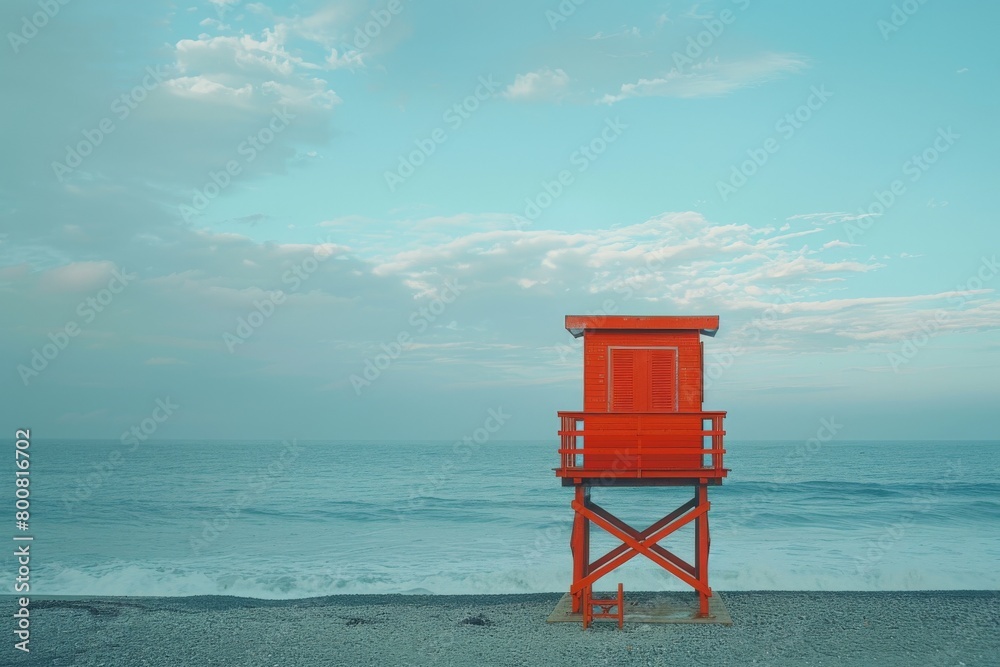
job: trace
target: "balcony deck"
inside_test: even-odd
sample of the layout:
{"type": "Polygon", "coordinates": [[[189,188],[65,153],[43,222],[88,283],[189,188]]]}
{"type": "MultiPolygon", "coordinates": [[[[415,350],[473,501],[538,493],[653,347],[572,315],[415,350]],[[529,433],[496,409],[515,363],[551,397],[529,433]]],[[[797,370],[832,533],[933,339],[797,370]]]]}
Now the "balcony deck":
{"type": "Polygon", "coordinates": [[[642,486],[687,485],[701,482],[718,486],[729,471],[723,466],[724,447],[723,420],[727,412],[714,411],[710,412],[647,412],[625,413],[590,412],[558,412],[561,422],[560,467],[554,469],[564,486],[583,484],[610,486],[642,486]]]}

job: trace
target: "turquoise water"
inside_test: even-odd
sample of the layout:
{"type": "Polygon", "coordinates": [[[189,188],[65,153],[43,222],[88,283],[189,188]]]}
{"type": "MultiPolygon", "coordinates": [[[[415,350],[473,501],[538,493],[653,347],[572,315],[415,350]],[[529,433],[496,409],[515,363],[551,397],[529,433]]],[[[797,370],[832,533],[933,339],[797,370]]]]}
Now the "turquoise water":
{"type": "MultiPolygon", "coordinates": [[[[110,442],[35,440],[31,447],[32,593],[56,595],[185,595],[216,594],[284,598],[346,593],[508,593],[558,591],[568,588],[571,489],[561,487],[551,470],[557,463],[555,442],[491,442],[479,449],[445,443],[251,442],[157,442],[132,447],[110,442]]],[[[720,590],[793,589],[808,590],[1000,589],[1000,442],[832,442],[808,448],[801,442],[727,442],[730,477],[722,487],[712,489],[712,586],[720,590]]],[[[688,499],[688,489],[598,489],[593,499],[642,528],[688,499]]],[[[684,588],[646,559],[637,558],[604,580],[608,585],[623,581],[627,590],[684,588]]],[[[663,544],[688,558],[691,533],[686,529],[663,544]]],[[[594,528],[593,557],[617,544],[594,528]]],[[[17,570],[8,549],[6,572],[17,570]]]]}

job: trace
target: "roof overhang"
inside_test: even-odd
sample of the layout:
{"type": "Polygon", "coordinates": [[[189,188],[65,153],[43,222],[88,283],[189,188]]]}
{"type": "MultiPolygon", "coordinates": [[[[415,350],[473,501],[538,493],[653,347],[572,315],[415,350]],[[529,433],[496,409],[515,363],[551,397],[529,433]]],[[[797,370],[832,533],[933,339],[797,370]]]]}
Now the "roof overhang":
{"type": "Polygon", "coordinates": [[[587,316],[567,315],[565,319],[565,327],[573,336],[578,338],[588,331],[608,331],[612,330],[645,331],[696,331],[710,337],[715,335],[719,327],[719,316],[607,316],[591,315],[587,316]]]}

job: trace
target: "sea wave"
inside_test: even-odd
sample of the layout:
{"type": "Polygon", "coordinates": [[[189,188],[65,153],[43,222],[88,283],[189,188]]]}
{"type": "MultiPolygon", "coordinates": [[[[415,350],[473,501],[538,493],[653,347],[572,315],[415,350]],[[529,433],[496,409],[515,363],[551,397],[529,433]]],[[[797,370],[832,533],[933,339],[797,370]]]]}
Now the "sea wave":
{"type": "MultiPolygon", "coordinates": [[[[32,587],[36,594],[78,596],[167,596],[226,595],[271,599],[291,599],[343,594],[503,594],[561,592],[568,588],[569,568],[562,564],[548,563],[534,567],[519,567],[490,572],[417,572],[413,570],[377,569],[361,572],[328,564],[291,568],[281,571],[198,567],[143,563],[122,563],[89,568],[65,567],[45,576],[44,582],[32,587]]],[[[877,568],[861,573],[852,573],[853,566],[838,570],[820,567],[787,568],[764,562],[740,565],[723,563],[713,567],[711,583],[716,591],[778,590],[859,591],[1000,589],[1000,574],[985,575],[964,571],[933,571],[916,567],[877,568]]],[[[652,564],[646,563],[611,574],[599,584],[610,590],[621,580],[626,590],[690,590],[686,586],[652,564]]]]}

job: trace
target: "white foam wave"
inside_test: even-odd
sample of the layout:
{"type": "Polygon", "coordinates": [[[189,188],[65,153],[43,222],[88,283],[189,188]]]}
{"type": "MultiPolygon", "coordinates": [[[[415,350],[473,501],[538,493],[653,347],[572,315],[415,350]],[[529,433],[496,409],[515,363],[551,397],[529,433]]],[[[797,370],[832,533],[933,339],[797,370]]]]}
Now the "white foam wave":
{"type": "MultiPolygon", "coordinates": [[[[530,568],[511,568],[493,572],[420,572],[387,569],[334,568],[320,564],[287,570],[234,571],[215,567],[180,567],[163,564],[126,563],[91,567],[66,567],[53,571],[40,569],[32,592],[45,595],[162,596],[225,595],[271,599],[288,599],[343,594],[502,594],[560,592],[568,589],[570,572],[567,562],[546,562],[530,568]]],[[[916,568],[876,569],[861,574],[820,568],[783,569],[766,564],[740,565],[721,563],[712,568],[712,587],[717,590],[854,590],[863,591],[1000,589],[1000,575],[916,568]]],[[[626,590],[688,590],[684,584],[651,563],[635,560],[604,578],[599,586],[611,590],[621,580],[626,590]]]]}

